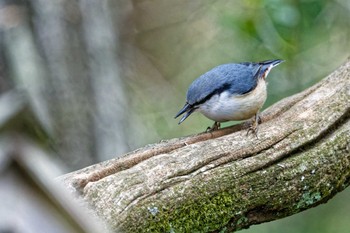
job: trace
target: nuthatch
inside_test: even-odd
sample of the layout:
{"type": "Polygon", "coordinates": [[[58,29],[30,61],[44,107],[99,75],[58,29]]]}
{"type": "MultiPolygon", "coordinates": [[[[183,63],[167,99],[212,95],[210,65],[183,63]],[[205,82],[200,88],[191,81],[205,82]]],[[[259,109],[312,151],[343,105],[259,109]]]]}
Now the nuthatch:
{"type": "Polygon", "coordinates": [[[175,119],[184,113],[179,123],[180,124],[196,110],[215,122],[210,130],[217,130],[220,126],[220,122],[246,120],[254,116],[253,123],[248,131],[256,132],[258,124],[258,113],[267,98],[266,86],[267,86],[266,78],[271,69],[284,61],[282,60],[269,60],[255,63],[253,62],[233,63],[220,65],[212,69],[193,81],[187,92],[187,101],[183,108],[176,114],[175,119]]]}

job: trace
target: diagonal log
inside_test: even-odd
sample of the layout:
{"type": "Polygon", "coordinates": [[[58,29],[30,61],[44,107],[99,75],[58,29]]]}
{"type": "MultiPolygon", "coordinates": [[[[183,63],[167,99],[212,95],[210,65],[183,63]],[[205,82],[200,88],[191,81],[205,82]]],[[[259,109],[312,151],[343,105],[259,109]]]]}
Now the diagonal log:
{"type": "Polygon", "coordinates": [[[224,229],[231,231],[249,227],[251,225],[285,217],[299,212],[325,202],[349,185],[350,181],[350,58],[346,63],[320,82],[305,91],[282,100],[261,113],[263,123],[259,126],[258,137],[246,135],[247,124],[242,124],[207,133],[164,141],[133,151],[121,158],[107,161],[60,177],[67,187],[76,192],[91,205],[96,214],[106,220],[114,231],[133,232],[218,232],[224,229]]]}

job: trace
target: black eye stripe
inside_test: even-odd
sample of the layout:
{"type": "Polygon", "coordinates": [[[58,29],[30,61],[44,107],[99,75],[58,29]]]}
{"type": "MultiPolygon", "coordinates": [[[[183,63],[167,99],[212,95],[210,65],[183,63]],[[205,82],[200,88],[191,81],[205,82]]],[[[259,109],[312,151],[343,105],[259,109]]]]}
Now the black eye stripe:
{"type": "Polygon", "coordinates": [[[205,102],[215,95],[218,94],[220,94],[226,90],[228,90],[230,88],[230,84],[228,83],[226,83],[220,87],[216,89],[208,95],[202,99],[191,105],[199,106],[197,105],[199,105],[205,102]]]}
{"type": "MultiPolygon", "coordinates": [[[[231,84],[230,83],[226,83],[220,87],[216,89],[204,98],[192,104],[189,104],[195,108],[198,108],[198,105],[200,105],[204,103],[215,95],[217,94],[219,95],[227,90],[229,90],[231,86],[231,84]]],[[[255,89],[256,85],[257,87],[257,81],[254,86],[251,87],[251,88],[244,92],[237,93],[235,94],[243,95],[248,93],[255,89]]]]}

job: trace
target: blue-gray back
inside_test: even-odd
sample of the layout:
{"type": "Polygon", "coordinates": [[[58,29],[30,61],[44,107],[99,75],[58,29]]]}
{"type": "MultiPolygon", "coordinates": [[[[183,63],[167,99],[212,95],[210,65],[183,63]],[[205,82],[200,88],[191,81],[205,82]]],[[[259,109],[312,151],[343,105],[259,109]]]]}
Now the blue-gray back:
{"type": "Polygon", "coordinates": [[[220,65],[205,73],[195,80],[193,82],[190,86],[187,93],[187,102],[191,105],[195,105],[200,104],[204,102],[214,95],[222,92],[226,90],[230,91],[234,95],[241,95],[249,92],[255,88],[257,84],[258,79],[256,74],[258,70],[260,65],[256,63],[232,63],[220,65]]]}

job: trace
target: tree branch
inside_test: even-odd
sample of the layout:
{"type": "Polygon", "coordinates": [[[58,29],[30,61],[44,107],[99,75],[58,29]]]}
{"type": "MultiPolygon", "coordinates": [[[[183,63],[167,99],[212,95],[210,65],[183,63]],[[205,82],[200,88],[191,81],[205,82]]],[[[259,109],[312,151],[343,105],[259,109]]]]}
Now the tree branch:
{"type": "Polygon", "coordinates": [[[246,135],[247,124],[242,124],[207,133],[165,141],[145,147],[130,153],[119,159],[110,160],[60,177],[64,183],[73,190],[78,192],[93,208],[97,214],[106,220],[114,230],[121,230],[125,232],[185,232],[193,231],[204,232],[218,232],[223,229],[236,230],[249,227],[250,225],[269,221],[291,215],[325,202],[349,185],[350,169],[350,59],[345,64],[314,86],[298,94],[280,101],[263,112],[261,116],[263,122],[259,127],[258,138],[246,135]]]}

